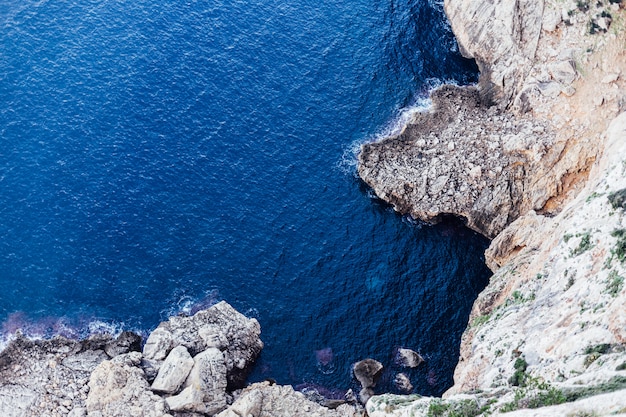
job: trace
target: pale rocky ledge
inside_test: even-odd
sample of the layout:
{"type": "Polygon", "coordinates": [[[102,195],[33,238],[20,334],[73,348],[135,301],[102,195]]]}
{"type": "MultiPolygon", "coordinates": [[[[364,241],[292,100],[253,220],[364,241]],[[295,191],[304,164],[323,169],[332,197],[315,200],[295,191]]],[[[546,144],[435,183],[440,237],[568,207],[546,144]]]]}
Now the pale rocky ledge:
{"type": "MultiPolygon", "coordinates": [[[[444,0],[445,9],[464,55],[475,59],[482,73],[477,87],[445,86],[432,93],[432,109],[417,113],[399,136],[363,146],[358,170],[364,181],[401,213],[433,223],[445,214],[463,217],[469,227],[493,239],[485,258],[494,275],[475,303],[463,339],[453,387],[441,399],[409,395],[371,395],[370,376],[359,376],[364,382],[362,394],[368,416],[468,416],[505,414],[509,416],[592,416],[626,414],[626,107],[626,0],[444,0]]],[[[191,317],[174,317],[160,325],[150,336],[141,352],[138,338],[132,334],[75,341],[60,338],[38,342],[19,338],[0,354],[0,408],[3,416],[216,416],[225,417],[322,416],[359,416],[366,412],[354,401],[337,402],[332,409],[311,400],[291,388],[266,382],[244,387],[247,369],[262,349],[259,324],[222,302],[191,317]]]]}

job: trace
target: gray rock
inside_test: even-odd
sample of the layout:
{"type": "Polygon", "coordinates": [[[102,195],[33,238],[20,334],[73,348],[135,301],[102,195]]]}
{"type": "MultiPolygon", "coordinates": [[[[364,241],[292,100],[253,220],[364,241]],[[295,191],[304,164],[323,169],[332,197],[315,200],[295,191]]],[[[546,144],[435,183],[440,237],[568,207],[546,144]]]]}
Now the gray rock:
{"type": "Polygon", "coordinates": [[[410,349],[403,348],[399,348],[395,356],[395,362],[400,366],[411,368],[416,368],[425,361],[420,354],[410,349]]]}
{"type": "Polygon", "coordinates": [[[403,373],[398,373],[394,379],[394,386],[400,391],[404,393],[409,393],[413,390],[413,386],[410,380],[407,375],[403,373]]]}
{"type": "Polygon", "coordinates": [[[141,336],[135,333],[127,331],[124,331],[114,340],[110,342],[105,345],[104,350],[108,356],[112,358],[121,354],[128,353],[132,351],[141,351],[141,336]]]}
{"type": "Polygon", "coordinates": [[[354,364],[353,371],[355,377],[360,383],[363,388],[370,388],[375,386],[382,373],[383,365],[379,362],[373,359],[365,359],[354,364]]]}
{"type": "Polygon", "coordinates": [[[145,343],[143,350],[143,356],[147,359],[164,360],[169,353],[173,346],[174,342],[171,334],[162,323],[159,327],[152,331],[145,343]]]}
{"type": "Polygon", "coordinates": [[[549,66],[549,70],[551,75],[554,80],[564,85],[569,85],[576,79],[577,75],[575,64],[572,60],[563,61],[557,62],[549,66]]]}
{"type": "Polygon", "coordinates": [[[184,346],[178,346],[171,350],[167,357],[161,366],[156,377],[151,386],[152,390],[170,394],[178,392],[180,388],[187,378],[194,364],[194,360],[184,346]]]}
{"type": "Polygon", "coordinates": [[[232,389],[244,386],[249,366],[253,363],[263,347],[263,343],[260,339],[260,325],[256,319],[249,319],[238,312],[226,302],[221,302],[190,317],[172,317],[169,321],[163,322],[151,333],[146,342],[143,353],[146,359],[163,360],[173,347],[181,345],[186,347],[192,356],[196,355],[210,347],[216,347],[224,350],[224,356],[228,374],[228,384],[232,389]]]}
{"type": "Polygon", "coordinates": [[[226,390],[227,384],[227,370],[224,355],[218,348],[210,348],[205,351],[197,355],[193,359],[193,367],[187,379],[184,384],[184,390],[178,395],[166,398],[166,400],[171,410],[193,412],[208,414],[215,414],[225,409],[227,404],[226,390]]]}
{"type": "Polygon", "coordinates": [[[165,400],[151,392],[150,388],[143,372],[138,366],[141,360],[141,352],[132,352],[127,354],[120,355],[111,360],[102,362],[93,372],[89,380],[89,392],[86,402],[87,409],[89,416],[102,416],[131,417],[137,416],[154,417],[161,417],[167,413],[168,409],[165,400]]]}
{"type": "Polygon", "coordinates": [[[363,404],[365,405],[370,398],[375,394],[373,389],[371,388],[362,388],[360,392],[359,393],[359,401],[363,404]]]}
{"type": "Polygon", "coordinates": [[[280,386],[265,382],[251,385],[243,390],[241,394],[229,408],[219,413],[216,417],[240,417],[244,416],[263,417],[355,417],[364,415],[353,406],[345,404],[339,406],[333,410],[329,409],[307,399],[302,393],[294,391],[291,386],[280,386]]]}

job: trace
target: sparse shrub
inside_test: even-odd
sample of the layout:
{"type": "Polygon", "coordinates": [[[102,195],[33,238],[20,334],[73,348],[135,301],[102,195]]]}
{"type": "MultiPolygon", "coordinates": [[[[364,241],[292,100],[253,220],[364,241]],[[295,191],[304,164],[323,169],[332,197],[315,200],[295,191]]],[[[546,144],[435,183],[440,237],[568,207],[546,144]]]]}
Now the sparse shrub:
{"type": "Polygon", "coordinates": [[[617,271],[612,270],[609,274],[607,281],[607,291],[611,296],[615,297],[621,292],[624,282],[624,277],[618,275],[617,271]]]}
{"type": "Polygon", "coordinates": [[[626,259],[626,229],[616,229],[611,232],[611,236],[616,237],[617,241],[615,246],[611,252],[615,256],[622,262],[626,259]]]}
{"type": "Polygon", "coordinates": [[[608,199],[613,209],[622,209],[622,210],[626,209],[626,188],[625,188],[609,194],[608,199]]]}
{"type": "Polygon", "coordinates": [[[509,383],[513,386],[525,387],[526,385],[528,375],[526,373],[527,368],[528,364],[523,357],[518,357],[514,364],[515,373],[509,378],[509,383]]]}
{"type": "Polygon", "coordinates": [[[585,252],[593,247],[593,245],[591,242],[591,235],[589,231],[584,233],[575,235],[578,237],[581,237],[581,239],[578,246],[570,251],[570,256],[577,256],[585,252]]]}

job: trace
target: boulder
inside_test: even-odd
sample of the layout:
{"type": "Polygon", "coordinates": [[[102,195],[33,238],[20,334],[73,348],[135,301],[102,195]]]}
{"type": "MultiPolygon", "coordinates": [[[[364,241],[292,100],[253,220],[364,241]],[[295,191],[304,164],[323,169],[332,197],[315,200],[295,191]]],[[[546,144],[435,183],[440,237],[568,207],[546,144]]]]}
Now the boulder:
{"type": "Polygon", "coordinates": [[[193,412],[213,415],[225,409],[227,404],[226,392],[227,382],[227,372],[224,355],[218,348],[210,348],[194,357],[193,362],[193,366],[185,382],[183,391],[179,394],[165,399],[172,411],[193,412]]]}
{"type": "Polygon", "coordinates": [[[192,356],[211,348],[223,350],[227,373],[229,387],[233,389],[242,387],[245,383],[249,366],[253,363],[263,347],[263,343],[260,339],[260,325],[256,319],[249,319],[237,311],[226,302],[221,302],[190,317],[172,317],[169,321],[163,322],[151,333],[146,342],[143,353],[146,359],[163,360],[174,346],[185,346],[192,356]]]}
{"type": "Polygon", "coordinates": [[[403,373],[398,373],[394,379],[394,386],[401,392],[405,393],[409,393],[413,390],[413,386],[410,380],[407,375],[403,373]]]}
{"type": "Polygon", "coordinates": [[[88,385],[89,391],[86,402],[87,412],[90,417],[103,417],[107,416],[126,417],[142,416],[147,417],[161,417],[167,415],[168,408],[164,400],[151,391],[143,372],[138,366],[141,360],[141,352],[131,352],[103,362],[92,372],[88,385]]]}
{"type": "Polygon", "coordinates": [[[360,383],[363,388],[371,388],[375,386],[382,373],[383,365],[379,362],[373,359],[365,359],[354,364],[353,371],[355,377],[360,383]]]}
{"type": "Polygon", "coordinates": [[[194,364],[194,360],[184,346],[178,346],[172,349],[160,368],[156,377],[151,385],[152,390],[172,394],[178,392],[180,388],[187,378],[194,364]]]}
{"type": "Polygon", "coordinates": [[[266,382],[253,384],[244,389],[234,403],[227,409],[217,415],[217,417],[307,417],[355,417],[364,415],[349,404],[343,404],[332,410],[309,400],[301,393],[296,391],[290,386],[280,386],[266,382]]]}
{"type": "Polygon", "coordinates": [[[411,368],[416,368],[425,361],[420,354],[410,349],[402,348],[398,348],[395,358],[395,361],[399,366],[411,368]]]}
{"type": "Polygon", "coordinates": [[[113,340],[107,343],[104,348],[105,353],[111,358],[123,354],[128,353],[132,351],[141,351],[141,336],[135,333],[127,331],[123,331],[115,340],[113,340]]]}

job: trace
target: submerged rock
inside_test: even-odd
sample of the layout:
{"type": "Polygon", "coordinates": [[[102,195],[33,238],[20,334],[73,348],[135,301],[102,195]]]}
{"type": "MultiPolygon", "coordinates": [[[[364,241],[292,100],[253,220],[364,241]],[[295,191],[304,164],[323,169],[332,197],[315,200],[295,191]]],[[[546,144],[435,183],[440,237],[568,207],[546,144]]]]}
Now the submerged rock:
{"type": "Polygon", "coordinates": [[[413,390],[413,386],[410,380],[407,375],[403,373],[398,373],[394,379],[394,384],[396,388],[400,391],[404,393],[409,393],[413,390]]]}

